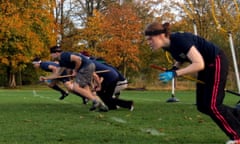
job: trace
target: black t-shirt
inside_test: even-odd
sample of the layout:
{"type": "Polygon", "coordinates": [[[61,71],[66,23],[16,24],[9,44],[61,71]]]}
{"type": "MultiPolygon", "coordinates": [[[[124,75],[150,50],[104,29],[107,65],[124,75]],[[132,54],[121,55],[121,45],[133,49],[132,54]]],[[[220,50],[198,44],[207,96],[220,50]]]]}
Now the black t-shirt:
{"type": "Polygon", "coordinates": [[[93,64],[94,63],[96,67],[96,71],[109,70],[108,72],[99,73],[98,75],[101,77],[105,78],[104,79],[103,83],[108,83],[117,82],[119,77],[118,72],[117,74],[116,70],[109,66],[101,63],[95,60],[92,60],[93,64]]]}
{"type": "Polygon", "coordinates": [[[60,58],[59,63],[61,67],[65,67],[70,69],[74,69],[75,67],[75,62],[71,61],[71,55],[75,55],[80,57],[81,58],[81,62],[82,62],[80,67],[79,69],[81,69],[83,67],[87,66],[91,63],[92,63],[91,61],[84,56],[80,54],[76,53],[68,52],[62,52],[60,56],[60,58]]]}
{"type": "MultiPolygon", "coordinates": [[[[48,72],[53,72],[52,69],[49,69],[49,65],[50,66],[60,67],[59,64],[56,63],[51,61],[47,61],[45,62],[41,62],[40,64],[40,68],[45,71],[48,72]]],[[[67,73],[67,71],[65,70],[60,74],[62,75],[66,75],[67,73]]],[[[64,78],[59,80],[65,80],[65,81],[69,79],[70,78],[64,78]]]]}
{"type": "Polygon", "coordinates": [[[60,67],[58,66],[60,65],[54,62],[48,61],[44,62],[41,62],[40,64],[40,68],[45,71],[49,72],[53,72],[52,71],[50,68],[49,70],[49,66],[51,66],[51,65],[56,67],[60,67]]]}
{"type": "Polygon", "coordinates": [[[212,43],[202,38],[191,33],[183,32],[179,32],[175,33],[172,33],[170,36],[170,43],[171,43],[169,48],[163,48],[168,51],[169,51],[173,58],[179,62],[185,62],[190,60],[187,58],[187,54],[192,46],[195,46],[202,56],[204,60],[205,64],[208,63],[210,63],[214,61],[216,56],[219,52],[220,51],[218,47],[212,43]]]}

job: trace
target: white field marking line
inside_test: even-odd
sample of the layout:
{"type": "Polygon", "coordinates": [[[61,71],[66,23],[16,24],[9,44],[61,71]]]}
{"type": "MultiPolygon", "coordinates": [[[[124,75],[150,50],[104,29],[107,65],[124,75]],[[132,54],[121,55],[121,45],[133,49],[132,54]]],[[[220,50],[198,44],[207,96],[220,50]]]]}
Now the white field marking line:
{"type": "Polygon", "coordinates": [[[79,107],[81,106],[77,104],[73,104],[69,102],[60,100],[58,99],[54,99],[50,97],[48,97],[41,95],[37,94],[37,93],[34,89],[33,91],[33,96],[35,97],[39,97],[39,98],[51,100],[57,102],[61,103],[70,104],[77,107],[79,107]]]}
{"type": "MultiPolygon", "coordinates": [[[[166,134],[162,132],[159,131],[159,130],[152,128],[140,128],[140,130],[141,132],[155,136],[165,136],[166,134]]],[[[115,121],[119,123],[123,123],[121,124],[127,123],[127,121],[121,118],[117,117],[110,117],[110,119],[115,121]]]]}
{"type": "Polygon", "coordinates": [[[151,128],[141,128],[141,131],[148,134],[155,136],[164,136],[167,134],[159,132],[157,129],[151,128]]]}
{"type": "Polygon", "coordinates": [[[119,123],[127,123],[127,121],[121,118],[117,117],[112,117],[109,119],[111,119],[119,123]]]}
{"type": "Polygon", "coordinates": [[[54,98],[44,96],[37,94],[35,90],[33,90],[33,96],[36,97],[40,97],[40,98],[52,100],[58,102],[64,103],[68,103],[70,102],[62,101],[61,101],[57,99],[52,99],[54,98]]]}

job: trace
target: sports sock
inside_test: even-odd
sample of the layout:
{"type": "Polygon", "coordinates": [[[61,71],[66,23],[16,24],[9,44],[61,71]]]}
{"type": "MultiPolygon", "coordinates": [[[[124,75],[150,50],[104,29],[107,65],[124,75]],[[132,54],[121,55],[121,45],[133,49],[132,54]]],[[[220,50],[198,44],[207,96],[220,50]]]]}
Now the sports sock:
{"type": "Polygon", "coordinates": [[[51,88],[58,91],[59,91],[63,94],[67,93],[57,85],[55,85],[51,88]]]}
{"type": "Polygon", "coordinates": [[[78,93],[74,91],[71,92],[82,98],[83,104],[87,104],[88,100],[89,99],[85,97],[78,93]]]}

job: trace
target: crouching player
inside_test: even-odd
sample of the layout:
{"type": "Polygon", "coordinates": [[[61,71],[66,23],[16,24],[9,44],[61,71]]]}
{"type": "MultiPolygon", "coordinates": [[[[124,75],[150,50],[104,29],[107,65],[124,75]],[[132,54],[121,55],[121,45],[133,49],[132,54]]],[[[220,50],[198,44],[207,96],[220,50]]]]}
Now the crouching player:
{"type": "MultiPolygon", "coordinates": [[[[119,107],[126,108],[130,110],[131,111],[133,111],[134,107],[134,102],[131,100],[125,100],[118,98],[113,97],[113,95],[120,94],[120,89],[125,87],[120,85],[117,85],[117,83],[121,83],[123,79],[123,77],[120,77],[119,73],[117,72],[115,68],[106,64],[101,63],[95,60],[92,60],[96,67],[96,71],[109,70],[108,72],[100,73],[98,73],[99,77],[102,77],[103,79],[102,83],[101,84],[101,90],[96,92],[98,96],[102,99],[104,103],[108,106],[109,110],[113,110],[118,108],[119,107]]],[[[127,81],[125,80],[124,80],[125,82],[127,81]]],[[[126,87],[126,82],[125,85],[126,87]]]]}
{"type": "Polygon", "coordinates": [[[50,48],[51,57],[59,62],[60,68],[58,68],[56,73],[47,78],[51,78],[59,76],[63,71],[67,69],[71,69],[72,71],[72,76],[75,77],[73,84],[71,89],[86,98],[92,101],[93,103],[92,108],[91,106],[90,110],[94,110],[97,109],[100,111],[104,111],[104,112],[108,111],[108,107],[101,101],[101,99],[92,93],[92,81],[94,76],[96,80],[98,77],[95,72],[95,66],[93,62],[81,55],[77,53],[67,52],[63,52],[59,46],[55,46],[50,48]]]}
{"type": "MultiPolygon", "coordinates": [[[[47,72],[52,72],[52,73],[56,72],[57,67],[59,67],[59,65],[57,63],[48,61],[44,62],[42,62],[39,58],[35,58],[32,62],[32,63],[34,67],[34,68],[39,69],[39,68],[47,72]]],[[[66,87],[70,81],[70,79],[68,78],[62,78],[57,80],[57,79],[50,80],[44,81],[47,83],[48,87],[49,87],[55,90],[60,92],[61,93],[61,97],[58,99],[63,100],[67,95],[68,97],[68,92],[64,90],[57,85],[58,81],[61,81],[66,87]]],[[[40,81],[42,81],[41,77],[40,76],[40,81]]]]}
{"type": "MultiPolygon", "coordinates": [[[[61,97],[58,99],[62,100],[67,96],[70,94],[67,92],[69,91],[81,97],[83,101],[83,104],[86,104],[88,100],[76,92],[71,90],[72,85],[72,81],[70,77],[65,77],[63,78],[48,80],[45,81],[49,87],[55,90],[60,92],[61,93],[61,97]],[[62,82],[65,87],[66,87],[68,91],[67,91],[65,91],[57,85],[58,82],[62,82]]],[[[35,58],[32,62],[32,63],[34,66],[34,68],[39,69],[39,68],[47,72],[49,72],[56,73],[57,69],[58,68],[60,67],[58,63],[59,62],[46,61],[44,62],[39,59],[40,58],[35,58]]],[[[64,72],[60,75],[62,76],[67,75],[67,71],[62,71],[64,72]]],[[[41,81],[43,81],[44,78],[41,75],[40,80],[41,81]]]]}

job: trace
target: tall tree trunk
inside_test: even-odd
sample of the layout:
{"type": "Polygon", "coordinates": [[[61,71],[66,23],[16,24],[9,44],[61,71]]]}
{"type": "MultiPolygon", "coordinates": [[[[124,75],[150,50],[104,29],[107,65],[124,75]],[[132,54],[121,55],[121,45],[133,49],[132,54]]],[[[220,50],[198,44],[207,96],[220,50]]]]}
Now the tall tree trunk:
{"type": "Polygon", "coordinates": [[[15,74],[11,72],[11,67],[8,66],[7,69],[7,73],[8,83],[8,87],[13,88],[17,87],[16,86],[15,74]]]}
{"type": "Polygon", "coordinates": [[[15,88],[16,87],[16,83],[15,74],[11,73],[10,72],[9,81],[9,87],[11,88],[15,88]]]}

